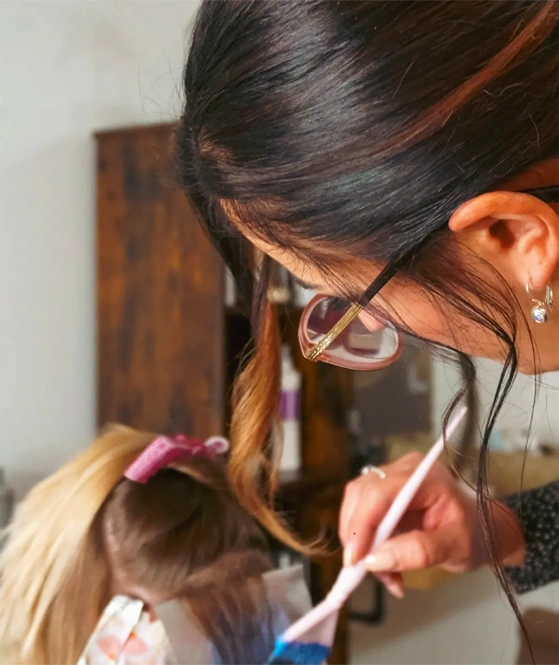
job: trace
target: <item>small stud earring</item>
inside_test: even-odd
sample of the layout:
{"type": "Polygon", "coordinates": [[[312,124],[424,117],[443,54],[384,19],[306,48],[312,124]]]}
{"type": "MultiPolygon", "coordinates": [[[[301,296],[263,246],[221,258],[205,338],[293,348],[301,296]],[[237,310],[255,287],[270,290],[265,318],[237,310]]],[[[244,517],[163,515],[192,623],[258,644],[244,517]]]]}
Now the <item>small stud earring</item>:
{"type": "Polygon", "coordinates": [[[543,301],[533,296],[530,289],[530,280],[527,281],[526,288],[527,294],[535,305],[532,307],[531,314],[533,320],[537,323],[547,323],[549,319],[549,316],[553,308],[554,300],[552,285],[547,285],[545,291],[545,297],[543,301]]]}

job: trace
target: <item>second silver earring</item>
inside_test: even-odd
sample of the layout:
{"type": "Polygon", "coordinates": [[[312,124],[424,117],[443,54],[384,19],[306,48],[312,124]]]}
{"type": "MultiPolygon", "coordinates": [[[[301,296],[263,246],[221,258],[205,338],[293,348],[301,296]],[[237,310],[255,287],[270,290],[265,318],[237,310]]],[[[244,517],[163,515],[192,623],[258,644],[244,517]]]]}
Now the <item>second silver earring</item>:
{"type": "Polygon", "coordinates": [[[550,314],[553,308],[554,301],[553,290],[550,284],[546,286],[544,301],[534,297],[530,288],[530,281],[528,281],[526,285],[526,292],[534,304],[531,311],[532,320],[539,324],[548,322],[550,314]]]}

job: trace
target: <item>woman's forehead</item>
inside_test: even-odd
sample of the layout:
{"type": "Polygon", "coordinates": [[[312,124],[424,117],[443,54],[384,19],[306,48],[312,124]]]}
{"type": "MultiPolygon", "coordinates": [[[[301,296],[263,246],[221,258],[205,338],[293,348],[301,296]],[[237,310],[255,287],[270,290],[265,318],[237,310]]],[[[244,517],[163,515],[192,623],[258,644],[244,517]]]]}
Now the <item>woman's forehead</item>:
{"type": "Polygon", "coordinates": [[[306,263],[300,255],[248,234],[244,235],[253,245],[289,271],[304,287],[326,295],[358,298],[373,280],[378,271],[372,264],[361,261],[354,261],[355,269],[345,267],[339,276],[333,276],[329,279],[323,272],[311,263],[306,263]]]}
{"type": "Polygon", "coordinates": [[[323,287],[325,283],[324,277],[320,273],[320,271],[311,265],[307,264],[298,256],[286,249],[280,248],[263,240],[247,235],[247,238],[253,245],[285,268],[299,280],[303,282],[312,288],[323,287]]]}
{"type": "MultiPolygon", "coordinates": [[[[301,250],[296,252],[280,246],[263,238],[249,228],[241,221],[238,209],[231,201],[221,200],[220,204],[231,222],[236,228],[252,245],[288,270],[294,277],[306,287],[326,295],[347,295],[358,297],[369,285],[381,268],[370,262],[360,259],[349,260],[336,255],[342,252],[327,251],[322,247],[322,253],[329,254],[328,263],[333,266],[332,279],[327,277],[324,270],[319,269],[312,261],[306,262],[301,250]],[[334,278],[334,271],[339,275],[334,278]]],[[[309,253],[313,250],[312,243],[309,243],[309,253]]]]}
{"type": "Polygon", "coordinates": [[[253,231],[243,218],[238,207],[234,202],[226,199],[221,199],[219,202],[222,209],[232,225],[255,247],[283,266],[299,280],[306,283],[310,286],[322,289],[325,285],[325,281],[324,277],[316,267],[306,263],[297,254],[268,241],[253,231]]]}

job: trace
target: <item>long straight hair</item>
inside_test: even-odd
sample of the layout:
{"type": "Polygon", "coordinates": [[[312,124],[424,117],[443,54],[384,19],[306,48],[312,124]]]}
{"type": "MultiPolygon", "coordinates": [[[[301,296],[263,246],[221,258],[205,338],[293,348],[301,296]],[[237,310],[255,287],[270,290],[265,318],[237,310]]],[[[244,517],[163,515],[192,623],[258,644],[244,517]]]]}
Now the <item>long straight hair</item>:
{"type": "MultiPolygon", "coordinates": [[[[479,500],[485,543],[495,551],[495,536],[489,515],[486,466],[489,435],[517,372],[517,332],[526,319],[510,288],[495,270],[496,286],[483,279],[484,271],[463,263],[447,222],[460,204],[507,181],[539,161],[559,154],[556,103],[559,88],[557,36],[559,5],[555,0],[460,1],[440,0],[418,2],[289,0],[203,2],[199,12],[184,73],[185,105],[176,136],[178,180],[196,206],[203,224],[249,297],[256,298],[254,326],[256,344],[253,360],[238,379],[237,404],[238,413],[255,413],[269,422],[237,421],[233,451],[234,485],[241,499],[262,521],[271,522],[267,504],[254,493],[270,472],[263,458],[274,398],[271,387],[278,374],[277,333],[272,326],[272,306],[266,300],[262,274],[257,292],[251,287],[246,252],[239,231],[286,249],[346,289],[356,258],[385,264],[422,245],[397,279],[410,281],[442,309],[460,314],[494,335],[503,348],[505,364],[482,437],[479,470],[479,500]]],[[[498,556],[493,565],[518,615],[518,609],[498,556]]],[[[282,523],[276,522],[275,533],[288,539],[282,523]]]]}

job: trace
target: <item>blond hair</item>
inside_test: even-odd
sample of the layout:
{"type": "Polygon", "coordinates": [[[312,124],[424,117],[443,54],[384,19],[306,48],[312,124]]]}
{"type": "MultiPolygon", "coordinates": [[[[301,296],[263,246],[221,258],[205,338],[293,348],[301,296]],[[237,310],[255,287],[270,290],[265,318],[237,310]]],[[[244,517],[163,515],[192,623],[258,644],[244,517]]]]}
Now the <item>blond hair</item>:
{"type": "MultiPolygon", "coordinates": [[[[220,581],[226,575],[238,579],[241,570],[246,579],[250,568],[256,576],[271,566],[267,557],[261,558],[266,546],[263,534],[230,491],[224,463],[195,457],[160,471],[143,485],[123,478],[123,472],[156,435],[113,425],[84,452],[34,488],[19,507],[8,531],[8,540],[0,558],[0,631],[11,663],[40,665],[76,663],[104,608],[115,591],[115,567],[132,582],[139,579],[166,598],[190,599],[194,613],[207,631],[212,625],[203,618],[209,615],[199,588],[216,585],[216,575],[207,572],[220,559],[220,581]],[[234,564],[223,567],[228,556],[234,564]]],[[[214,609],[228,606],[227,599],[214,597],[214,609]]],[[[218,593],[227,595],[228,585],[220,585],[218,593]]]]}

